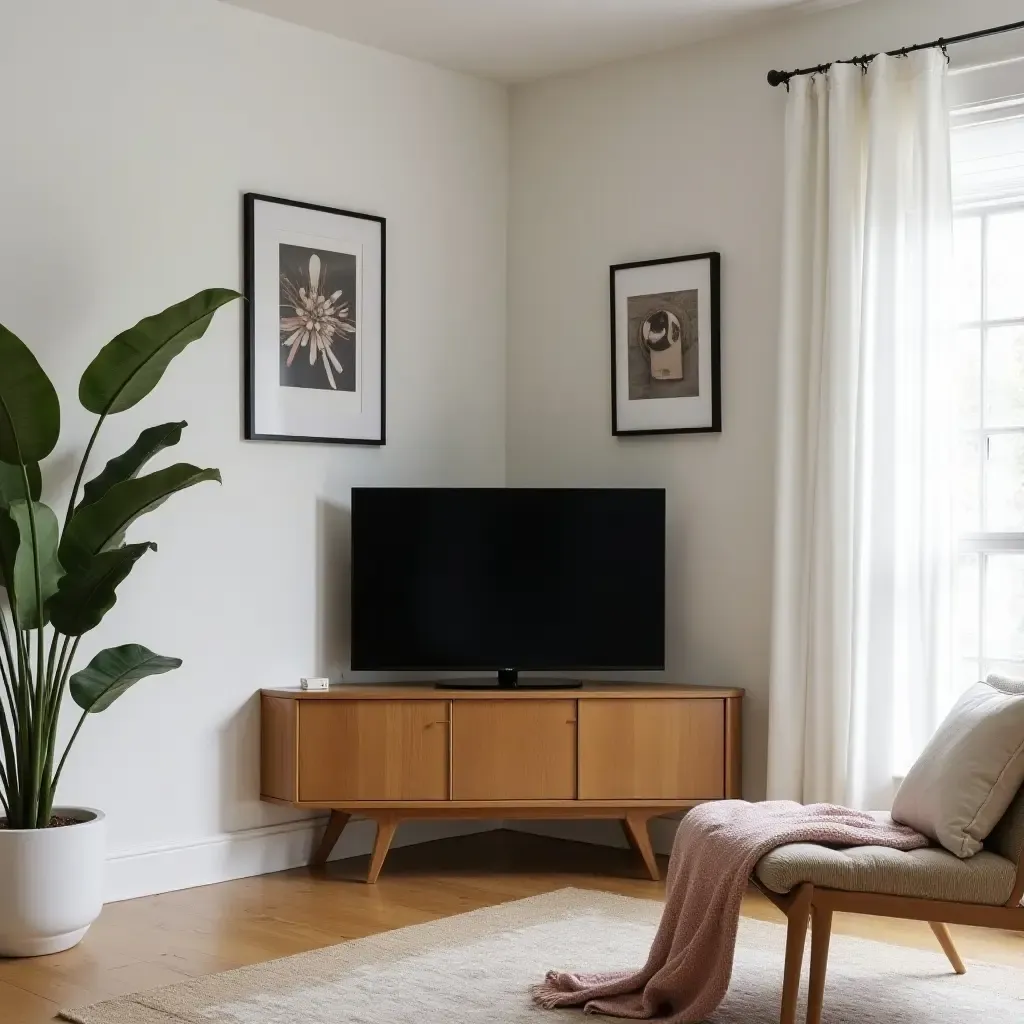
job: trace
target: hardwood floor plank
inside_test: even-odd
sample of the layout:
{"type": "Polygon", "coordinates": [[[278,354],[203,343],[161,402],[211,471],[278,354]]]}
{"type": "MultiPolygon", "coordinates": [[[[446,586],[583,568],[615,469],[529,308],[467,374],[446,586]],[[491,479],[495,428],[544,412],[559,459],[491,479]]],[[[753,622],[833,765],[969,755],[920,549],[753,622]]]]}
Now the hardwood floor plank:
{"type": "Polygon", "coordinates": [[[58,1004],[0,980],[0,1019],[6,1024],[39,1024],[51,1021],[59,1009],[58,1004]]]}

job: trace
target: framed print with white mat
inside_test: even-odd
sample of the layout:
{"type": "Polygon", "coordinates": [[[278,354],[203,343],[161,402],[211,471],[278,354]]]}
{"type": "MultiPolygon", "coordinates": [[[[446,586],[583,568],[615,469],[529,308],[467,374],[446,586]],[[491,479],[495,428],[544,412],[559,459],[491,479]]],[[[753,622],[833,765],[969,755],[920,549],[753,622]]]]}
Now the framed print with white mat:
{"type": "Polygon", "coordinates": [[[715,252],[615,265],[610,268],[612,376],[612,431],[615,436],[685,433],[714,433],[721,432],[720,301],[720,255],[715,252]]]}
{"type": "Polygon", "coordinates": [[[385,218],[251,193],[244,196],[244,252],[247,307],[245,339],[245,439],[266,440],[381,445],[385,444],[385,218]]]}

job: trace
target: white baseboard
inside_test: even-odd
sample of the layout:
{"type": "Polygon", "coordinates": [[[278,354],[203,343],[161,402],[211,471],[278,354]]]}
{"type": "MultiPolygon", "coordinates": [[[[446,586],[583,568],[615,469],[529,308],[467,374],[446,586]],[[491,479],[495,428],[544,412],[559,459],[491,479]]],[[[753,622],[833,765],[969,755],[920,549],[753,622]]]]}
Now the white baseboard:
{"type": "MultiPolygon", "coordinates": [[[[113,855],[107,859],[105,894],[108,903],[295,868],[307,863],[327,819],[317,817],[208,837],[184,843],[144,848],[113,855]]],[[[535,834],[616,847],[627,846],[619,822],[603,820],[583,821],[492,822],[466,821],[440,822],[414,821],[401,825],[392,846],[396,847],[485,831],[500,827],[535,834]]],[[[348,826],[330,858],[334,860],[370,853],[376,829],[372,820],[357,820],[348,826]]],[[[669,854],[679,821],[669,817],[651,820],[650,831],[655,852],[669,854]]]]}
{"type": "MultiPolygon", "coordinates": [[[[306,865],[327,819],[318,817],[217,835],[185,843],[146,848],[113,855],[107,859],[105,893],[106,902],[113,902],[284,870],[306,865]]],[[[496,823],[471,821],[439,822],[412,822],[400,826],[393,847],[490,830],[496,823]]],[[[356,820],[347,827],[333,853],[331,860],[370,853],[376,828],[371,820],[356,820]]]]}
{"type": "MultiPolygon", "coordinates": [[[[628,847],[620,822],[611,820],[545,821],[508,821],[503,824],[505,828],[518,831],[587,843],[622,848],[628,847]]],[[[649,831],[655,853],[669,855],[680,822],[674,818],[656,818],[649,821],[649,831]]]]}

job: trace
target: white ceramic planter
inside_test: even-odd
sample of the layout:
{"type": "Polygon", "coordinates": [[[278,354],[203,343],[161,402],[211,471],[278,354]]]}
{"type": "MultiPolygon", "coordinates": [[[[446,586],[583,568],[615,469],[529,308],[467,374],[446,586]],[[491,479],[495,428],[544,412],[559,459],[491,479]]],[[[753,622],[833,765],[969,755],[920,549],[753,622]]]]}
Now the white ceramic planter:
{"type": "Polygon", "coordinates": [[[54,808],[54,814],[79,819],[80,823],[62,827],[34,830],[0,829],[0,956],[11,957],[37,956],[59,952],[77,945],[102,910],[106,823],[102,812],[85,808],[54,808]]]}

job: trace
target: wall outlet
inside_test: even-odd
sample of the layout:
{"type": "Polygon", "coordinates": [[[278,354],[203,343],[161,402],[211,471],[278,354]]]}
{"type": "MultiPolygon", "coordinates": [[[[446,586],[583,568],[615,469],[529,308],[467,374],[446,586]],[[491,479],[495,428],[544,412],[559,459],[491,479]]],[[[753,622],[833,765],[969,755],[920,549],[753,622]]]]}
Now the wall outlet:
{"type": "Polygon", "coordinates": [[[313,678],[300,678],[300,686],[302,690],[327,690],[329,687],[329,679],[322,677],[317,677],[313,678]]]}

